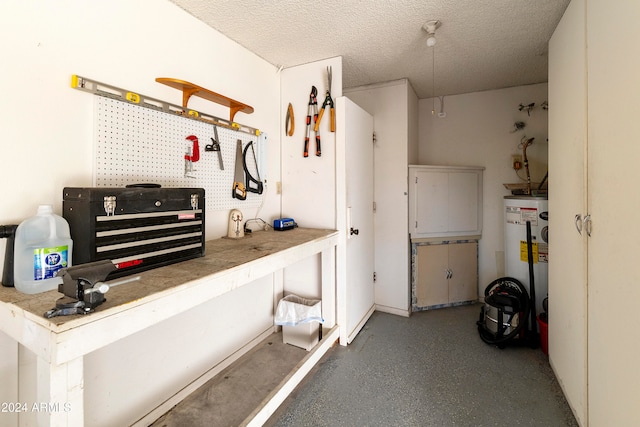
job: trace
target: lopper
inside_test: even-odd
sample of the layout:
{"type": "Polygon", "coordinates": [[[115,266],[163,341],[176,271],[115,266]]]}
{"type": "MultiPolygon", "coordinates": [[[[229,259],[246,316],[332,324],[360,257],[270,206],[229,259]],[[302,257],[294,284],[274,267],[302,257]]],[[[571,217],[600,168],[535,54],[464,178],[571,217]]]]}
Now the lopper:
{"type": "Polygon", "coordinates": [[[325,99],[321,108],[314,128],[315,132],[318,132],[320,123],[326,108],[329,107],[330,109],[330,131],[335,133],[335,113],[334,104],[333,100],[331,96],[332,74],[332,68],[327,66],[327,88],[326,92],[325,99]]]}
{"type": "MultiPolygon", "coordinates": [[[[303,156],[308,158],[311,126],[311,117],[313,113],[314,123],[318,123],[318,117],[317,94],[317,90],[315,86],[312,86],[308,107],[308,112],[306,122],[307,127],[304,145],[304,151],[303,156]]],[[[316,156],[321,156],[321,148],[320,135],[319,131],[316,126],[314,130],[316,135],[316,156]]]]}

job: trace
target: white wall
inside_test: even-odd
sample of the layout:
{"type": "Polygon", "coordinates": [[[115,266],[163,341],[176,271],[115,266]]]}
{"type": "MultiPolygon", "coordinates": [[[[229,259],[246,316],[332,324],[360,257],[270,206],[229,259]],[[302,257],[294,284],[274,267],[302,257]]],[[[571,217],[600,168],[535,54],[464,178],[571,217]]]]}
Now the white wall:
{"type": "MultiPolygon", "coordinates": [[[[281,117],[285,118],[289,103],[292,104],[295,119],[294,136],[285,135],[284,122],[281,129],[282,147],[282,216],[291,217],[302,227],[333,229],[337,228],[336,209],[336,145],[335,132],[330,132],[330,114],[328,109],[321,120],[319,132],[321,139],[321,156],[316,156],[315,132],[310,128],[309,156],[305,158],[303,152],[309,99],[312,86],[316,86],[317,92],[318,111],[322,108],[327,88],[327,67],[331,67],[332,73],[331,95],[334,100],[342,94],[342,57],[335,57],[284,69],[281,73],[281,83],[280,106],[281,117]]],[[[292,293],[309,298],[321,298],[320,263],[318,258],[304,260],[288,268],[284,273],[285,293],[292,293]]]]}
{"type": "MultiPolygon", "coordinates": [[[[511,155],[523,153],[518,147],[523,136],[534,137],[534,142],[527,150],[532,181],[539,182],[546,173],[548,148],[547,139],[548,112],[538,107],[547,99],[547,83],[444,97],[445,118],[439,118],[440,106],[439,99],[435,99],[435,115],[432,115],[434,99],[420,99],[419,104],[419,164],[484,166],[483,184],[483,233],[479,245],[479,291],[482,296],[484,289],[491,281],[504,275],[504,228],[503,197],[511,194],[502,184],[522,182],[511,167],[511,155]],[[536,107],[529,116],[517,108],[521,103],[525,105],[535,101],[536,107]],[[515,121],[523,121],[527,126],[521,131],[512,133],[515,121]]],[[[520,176],[526,177],[522,168],[520,176]]]]}
{"type": "MultiPolygon", "coordinates": [[[[90,4],[83,0],[61,0],[54,2],[43,0],[8,0],[0,3],[0,91],[3,101],[0,105],[2,200],[0,204],[0,224],[16,224],[34,213],[39,203],[53,204],[55,212],[61,213],[63,186],[91,186],[93,173],[94,95],[70,88],[71,75],[75,74],[176,104],[181,104],[181,93],[154,81],[156,77],[174,77],[190,81],[253,106],[254,114],[237,113],[235,120],[245,125],[261,129],[269,135],[267,178],[270,183],[280,181],[280,79],[276,68],[197,20],[170,2],[153,0],[94,2],[90,4]]],[[[127,425],[215,363],[272,326],[273,299],[259,297],[272,293],[272,281],[267,278],[225,298],[224,305],[217,301],[203,305],[201,309],[176,317],[174,321],[137,335],[124,345],[114,345],[97,351],[87,358],[85,388],[87,409],[92,413],[86,420],[88,425],[127,425]],[[193,324],[200,325],[198,341],[212,345],[189,345],[193,324]],[[141,377],[139,373],[152,368],[164,374],[141,377]],[[179,363],[188,356],[197,360],[189,364],[179,363]],[[171,364],[170,369],[163,369],[163,360],[171,364]],[[152,355],[161,357],[148,360],[152,355]]],[[[15,365],[1,365],[0,401],[15,401],[15,365]]],[[[228,211],[207,212],[207,239],[226,234],[228,211]]],[[[280,215],[280,197],[270,184],[260,216],[268,221],[280,215]]],[[[228,117],[229,109],[194,98],[189,104],[191,108],[222,117],[228,117]]],[[[16,361],[17,346],[0,333],[0,360],[16,361]]],[[[246,219],[255,216],[255,210],[243,210],[246,219]]],[[[4,259],[4,241],[0,241],[0,259],[4,259]]],[[[21,383],[21,389],[33,386],[21,383]]]]}

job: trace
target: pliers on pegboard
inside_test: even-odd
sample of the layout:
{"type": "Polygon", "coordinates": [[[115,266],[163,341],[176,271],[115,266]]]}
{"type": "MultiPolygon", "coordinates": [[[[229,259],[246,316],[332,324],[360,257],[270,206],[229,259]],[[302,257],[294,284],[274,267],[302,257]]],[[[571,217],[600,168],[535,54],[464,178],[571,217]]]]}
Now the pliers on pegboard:
{"type": "Polygon", "coordinates": [[[320,110],[318,118],[315,124],[314,131],[318,132],[321,119],[322,119],[324,112],[327,107],[330,107],[330,131],[335,133],[335,113],[334,104],[333,100],[331,96],[332,74],[332,67],[327,67],[327,88],[324,102],[320,110]]]}
{"type": "MultiPolygon", "coordinates": [[[[316,94],[317,96],[317,90],[315,86],[312,86],[309,101],[308,108],[308,112],[306,120],[306,134],[304,144],[304,151],[303,156],[308,158],[311,126],[311,120],[312,114],[314,119],[314,124],[318,122],[318,110],[316,94]]],[[[316,156],[321,156],[321,148],[320,133],[316,126],[314,129],[315,133],[316,145],[316,156]]]]}

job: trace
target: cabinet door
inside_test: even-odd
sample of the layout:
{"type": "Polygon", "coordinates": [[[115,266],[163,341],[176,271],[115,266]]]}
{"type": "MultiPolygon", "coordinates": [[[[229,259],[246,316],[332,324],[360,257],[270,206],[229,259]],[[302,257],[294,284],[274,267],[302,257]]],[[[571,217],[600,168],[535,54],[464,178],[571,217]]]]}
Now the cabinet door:
{"type": "Polygon", "coordinates": [[[415,305],[418,307],[426,307],[436,305],[447,304],[449,301],[448,278],[447,280],[448,271],[449,251],[448,245],[421,245],[417,247],[415,273],[416,271],[415,284],[415,294],[416,298],[415,305]]]}
{"type": "Polygon", "coordinates": [[[447,214],[448,226],[448,231],[458,233],[462,235],[477,233],[477,230],[481,228],[481,224],[479,224],[478,212],[479,174],[475,172],[461,172],[449,173],[448,182],[448,210],[447,214]]]}
{"type": "Polygon", "coordinates": [[[409,228],[412,238],[450,237],[471,236],[480,235],[482,231],[482,167],[454,167],[419,165],[413,165],[409,167],[410,172],[409,201],[409,228]]]}
{"type": "MultiPolygon", "coordinates": [[[[574,0],[569,5],[549,44],[549,104],[554,106],[549,111],[549,175],[555,178],[549,182],[549,228],[552,234],[549,243],[549,311],[554,316],[549,326],[549,357],[567,399],[580,425],[588,425],[587,408],[587,256],[586,233],[579,234],[575,226],[582,226],[581,218],[586,214],[586,179],[587,114],[586,36],[585,32],[586,6],[585,0],[574,0]]],[[[607,150],[611,150],[611,145],[606,143],[607,150]]],[[[620,316],[614,315],[617,322],[620,316]]]]}
{"type": "Polygon", "coordinates": [[[478,294],[478,278],[477,243],[461,243],[447,245],[449,248],[449,269],[451,273],[449,281],[449,303],[477,300],[478,294]]]}
{"type": "MultiPolygon", "coordinates": [[[[640,299],[640,228],[637,223],[640,204],[637,185],[640,180],[640,170],[637,165],[640,154],[637,125],[640,114],[639,96],[640,52],[637,45],[640,38],[640,1],[622,1],[606,2],[587,0],[587,25],[588,97],[587,198],[588,212],[594,220],[587,248],[588,294],[587,298],[588,426],[640,426],[639,384],[640,334],[638,330],[638,303],[640,299]]],[[[555,313],[550,308],[551,328],[555,313]]]]}
{"type": "Polygon", "coordinates": [[[447,172],[423,170],[416,170],[415,195],[416,199],[415,212],[415,232],[419,234],[433,234],[448,232],[448,220],[449,192],[448,187],[449,175],[447,172]]]}

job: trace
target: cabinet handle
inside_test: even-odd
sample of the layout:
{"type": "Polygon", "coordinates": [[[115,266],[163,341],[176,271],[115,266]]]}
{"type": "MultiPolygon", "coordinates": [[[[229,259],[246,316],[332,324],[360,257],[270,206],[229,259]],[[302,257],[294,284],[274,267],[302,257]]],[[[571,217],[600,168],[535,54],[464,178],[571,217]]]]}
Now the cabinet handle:
{"type": "Polygon", "coordinates": [[[447,269],[446,272],[445,278],[447,279],[451,279],[453,274],[453,272],[449,269],[447,269]]]}
{"type": "Polygon", "coordinates": [[[576,228],[579,234],[582,235],[583,220],[580,214],[576,214],[574,220],[576,228]]]}
{"type": "Polygon", "coordinates": [[[591,219],[590,214],[587,214],[584,218],[582,222],[583,224],[583,226],[586,232],[588,237],[592,236],[591,235],[591,219]]]}

